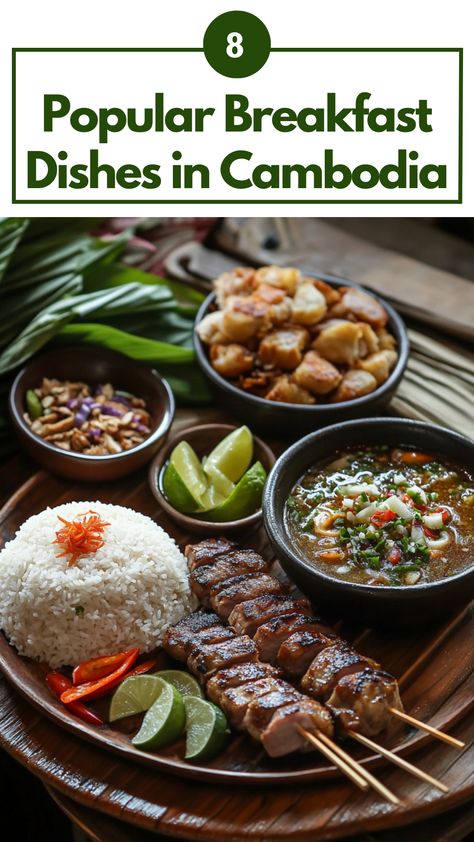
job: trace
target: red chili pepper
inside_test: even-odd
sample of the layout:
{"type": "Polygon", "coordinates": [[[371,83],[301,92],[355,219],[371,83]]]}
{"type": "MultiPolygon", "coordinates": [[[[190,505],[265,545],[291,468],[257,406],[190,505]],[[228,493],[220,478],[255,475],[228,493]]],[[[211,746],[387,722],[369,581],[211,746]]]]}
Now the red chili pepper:
{"type": "Polygon", "coordinates": [[[101,691],[94,694],[94,698],[101,698],[107,695],[119,684],[126,680],[127,678],[147,672],[157,665],[157,659],[150,659],[144,662],[143,662],[135,667],[127,673],[119,678],[111,684],[110,684],[101,691]]]}
{"type": "Polygon", "coordinates": [[[98,680],[109,675],[117,669],[125,660],[130,652],[121,652],[114,655],[104,656],[89,660],[82,663],[75,667],[72,674],[73,684],[78,685],[89,682],[98,680]]]}
{"type": "MultiPolygon", "coordinates": [[[[56,698],[61,699],[62,694],[73,686],[71,680],[59,671],[54,671],[46,674],[46,683],[56,698]]],[[[103,720],[87,708],[83,703],[77,701],[66,705],[67,709],[84,721],[90,724],[98,726],[103,725],[103,720]]]]}
{"type": "Polygon", "coordinates": [[[61,701],[65,704],[69,704],[79,699],[86,699],[96,698],[105,688],[109,689],[117,684],[121,682],[122,678],[130,669],[138,657],[139,652],[139,648],[135,648],[126,653],[127,657],[117,669],[109,675],[98,680],[86,683],[79,686],[74,686],[64,691],[61,696],[61,701]]]}
{"type": "Polygon", "coordinates": [[[398,547],[394,546],[387,555],[387,559],[390,564],[395,565],[399,563],[401,559],[401,552],[398,547]]]}
{"type": "Polygon", "coordinates": [[[380,511],[376,512],[369,518],[371,522],[375,528],[380,529],[389,522],[396,519],[397,515],[389,509],[380,511]]]}
{"type": "Polygon", "coordinates": [[[434,540],[438,538],[439,538],[439,532],[437,532],[425,526],[423,528],[424,535],[429,538],[434,540]]]}
{"type": "Polygon", "coordinates": [[[413,508],[415,504],[413,499],[405,492],[401,497],[401,500],[407,504],[409,506],[413,508]]]}
{"type": "Polygon", "coordinates": [[[443,524],[445,524],[449,522],[452,516],[450,511],[446,507],[440,506],[433,511],[436,513],[440,513],[442,514],[442,518],[443,524]]]}

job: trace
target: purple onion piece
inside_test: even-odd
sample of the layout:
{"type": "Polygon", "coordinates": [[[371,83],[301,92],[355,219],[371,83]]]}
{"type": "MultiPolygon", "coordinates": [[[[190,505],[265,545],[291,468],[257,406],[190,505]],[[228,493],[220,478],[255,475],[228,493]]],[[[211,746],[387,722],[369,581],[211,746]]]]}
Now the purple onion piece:
{"type": "Polygon", "coordinates": [[[103,431],[98,428],[94,427],[90,427],[88,431],[88,435],[94,439],[96,440],[97,439],[101,436],[102,432],[103,431]]]}
{"type": "Polygon", "coordinates": [[[100,409],[103,407],[103,403],[99,402],[94,402],[90,404],[90,408],[91,410],[100,409]]]}
{"type": "Polygon", "coordinates": [[[137,429],[138,432],[143,433],[148,433],[149,431],[147,427],[142,424],[138,424],[136,429],[137,429]]]}
{"type": "Polygon", "coordinates": [[[104,414],[113,416],[117,417],[121,417],[125,414],[124,411],[118,409],[106,403],[101,405],[101,412],[104,414]]]}
{"type": "Polygon", "coordinates": [[[82,403],[87,406],[92,406],[95,402],[93,397],[86,397],[82,399],[82,403]]]}
{"type": "Polygon", "coordinates": [[[80,409],[75,416],[75,427],[81,427],[88,418],[91,411],[90,407],[86,406],[83,404],[80,409]]]}
{"type": "Polygon", "coordinates": [[[114,402],[122,404],[128,408],[131,408],[132,405],[129,399],[116,394],[115,394],[113,398],[114,402]]]}
{"type": "Polygon", "coordinates": [[[66,403],[67,408],[71,409],[75,409],[78,405],[78,401],[75,397],[74,399],[69,399],[66,403]]]}

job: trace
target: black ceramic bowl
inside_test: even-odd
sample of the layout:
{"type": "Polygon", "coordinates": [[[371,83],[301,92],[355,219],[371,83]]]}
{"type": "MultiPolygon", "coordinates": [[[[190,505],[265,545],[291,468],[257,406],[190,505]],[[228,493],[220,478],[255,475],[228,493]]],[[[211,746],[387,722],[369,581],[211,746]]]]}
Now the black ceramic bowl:
{"type": "Polygon", "coordinates": [[[264,524],[276,555],[289,576],[314,602],[317,609],[323,612],[326,605],[343,615],[354,617],[361,621],[397,628],[411,628],[426,625],[443,615],[451,613],[461,604],[465,603],[474,595],[474,557],[470,568],[443,580],[411,586],[375,586],[352,583],[330,577],[311,564],[292,546],[285,524],[285,503],[294,485],[310,467],[329,458],[336,450],[355,445],[374,445],[405,446],[422,449],[474,473],[474,442],[452,431],[426,423],[401,419],[375,418],[351,421],[331,426],[303,438],[283,453],[274,466],[267,481],[263,502],[264,524]]]}
{"type": "MultiPolygon", "coordinates": [[[[224,404],[230,413],[255,427],[272,431],[277,435],[291,437],[318,429],[326,425],[352,418],[362,417],[383,408],[393,395],[402,377],[408,361],[409,343],[406,328],[400,316],[388,303],[371,291],[367,291],[382,304],[389,316],[388,328],[396,338],[398,347],[398,361],[386,381],[370,394],[352,400],[334,404],[319,403],[314,405],[291,404],[272,401],[251,394],[237,387],[216,372],[209,360],[207,347],[200,339],[195,329],[194,340],[198,363],[210,382],[212,389],[224,404]]],[[[363,289],[360,285],[339,277],[322,274],[311,275],[325,281],[333,287],[348,286],[363,289]]],[[[215,308],[215,294],[211,293],[203,302],[196,317],[195,327],[210,312],[215,308]]]]}
{"type": "Polygon", "coordinates": [[[126,475],[140,467],[150,460],[166,439],[174,416],[175,404],[173,394],[169,385],[158,373],[147,366],[120,353],[97,347],[84,347],[55,349],[33,357],[15,378],[10,391],[9,404],[11,417],[18,437],[23,447],[35,460],[54,473],[80,481],[110,481],[126,475]],[[23,416],[26,409],[25,398],[27,390],[38,386],[44,376],[66,380],[77,380],[92,384],[111,382],[116,388],[124,389],[144,399],[152,420],[152,432],[142,443],[129,450],[114,454],[97,456],[61,450],[33,433],[23,416]]]}

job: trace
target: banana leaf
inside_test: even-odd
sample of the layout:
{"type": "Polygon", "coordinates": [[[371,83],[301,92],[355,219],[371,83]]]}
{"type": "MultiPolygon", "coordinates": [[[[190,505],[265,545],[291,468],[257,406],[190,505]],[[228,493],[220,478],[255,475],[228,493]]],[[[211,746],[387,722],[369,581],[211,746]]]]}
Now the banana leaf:
{"type": "Polygon", "coordinates": [[[68,296],[53,303],[38,313],[9,346],[0,353],[0,375],[10,372],[21,364],[50,340],[67,324],[76,319],[85,319],[92,315],[97,320],[129,312],[140,312],[149,313],[164,307],[172,309],[174,305],[172,293],[165,287],[150,288],[137,284],[130,284],[87,294],[68,296]]]}
{"type": "Polygon", "coordinates": [[[0,220],[0,283],[4,276],[9,264],[22,237],[28,226],[28,219],[5,218],[0,220]]]}
{"type": "Polygon", "coordinates": [[[98,345],[120,352],[151,366],[168,379],[175,396],[180,402],[191,403],[204,403],[210,401],[210,393],[205,379],[194,363],[195,358],[194,351],[190,348],[180,347],[174,344],[150,339],[131,334],[108,325],[91,323],[74,323],[66,326],[60,331],[55,340],[55,344],[78,345],[83,343],[98,345]]]}
{"type": "Polygon", "coordinates": [[[148,286],[166,286],[173,294],[184,315],[195,315],[205,296],[201,293],[182,283],[164,279],[158,276],[140,270],[136,268],[115,263],[110,265],[94,267],[86,271],[84,281],[84,291],[91,291],[113,287],[129,283],[138,283],[148,286]]]}

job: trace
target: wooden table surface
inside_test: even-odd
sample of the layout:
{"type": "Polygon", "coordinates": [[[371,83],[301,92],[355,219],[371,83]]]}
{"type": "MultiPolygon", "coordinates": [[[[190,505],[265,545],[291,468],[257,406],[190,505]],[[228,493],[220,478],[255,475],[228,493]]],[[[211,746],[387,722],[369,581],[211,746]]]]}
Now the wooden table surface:
{"type": "MultiPolygon", "coordinates": [[[[361,795],[343,780],[322,785],[269,790],[216,787],[165,776],[142,768],[90,745],[57,727],[18,695],[4,680],[0,678],[0,745],[52,789],[61,807],[100,842],[114,839],[119,842],[145,842],[151,834],[184,839],[201,839],[230,842],[251,838],[260,842],[283,842],[292,838],[304,842],[346,837],[344,822],[350,815],[350,834],[368,842],[367,834],[388,826],[395,828],[422,820],[427,811],[443,814],[467,801],[474,792],[472,743],[474,735],[474,724],[463,720],[451,731],[469,746],[461,753],[433,740],[411,759],[419,765],[447,783],[451,790],[445,796],[393,767],[379,771],[379,778],[410,804],[396,808],[372,796],[361,795]],[[133,827],[138,815],[141,828],[133,827]],[[120,835],[113,835],[119,825],[120,835]]],[[[22,457],[16,457],[0,469],[1,502],[32,474],[34,467],[22,457]]],[[[430,842],[446,837],[436,834],[437,823],[431,820],[432,835],[419,836],[420,827],[404,831],[406,842],[430,838],[430,842]]],[[[176,427],[195,422],[197,413],[180,411],[176,420],[176,427]]],[[[200,420],[213,420],[215,410],[197,414],[200,420]]],[[[472,823],[472,814],[466,814],[461,826],[472,823]]]]}

